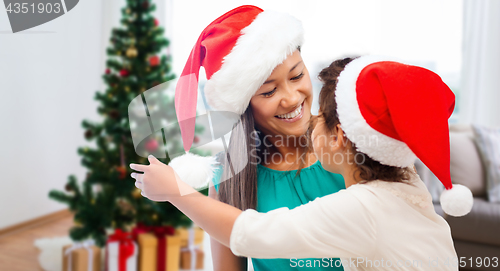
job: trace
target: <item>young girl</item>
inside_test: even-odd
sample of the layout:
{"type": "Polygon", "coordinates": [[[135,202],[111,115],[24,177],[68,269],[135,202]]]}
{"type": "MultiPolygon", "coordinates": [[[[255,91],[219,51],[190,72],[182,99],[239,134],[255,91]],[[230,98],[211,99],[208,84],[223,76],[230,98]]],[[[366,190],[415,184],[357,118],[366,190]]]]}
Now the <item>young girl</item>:
{"type": "Polygon", "coordinates": [[[153,200],[170,201],[213,237],[230,248],[235,255],[263,258],[292,258],[289,264],[299,266],[333,266],[341,263],[325,260],[309,262],[299,259],[310,257],[340,257],[345,270],[458,270],[458,263],[449,227],[445,220],[435,213],[429,192],[412,167],[415,156],[422,160],[444,184],[447,189],[440,198],[445,213],[456,216],[466,215],[472,207],[472,193],[466,187],[451,184],[449,169],[449,134],[447,121],[454,107],[454,95],[436,74],[426,69],[380,58],[367,56],[354,59],[337,60],[319,74],[324,84],[320,96],[320,116],[314,119],[315,127],[311,136],[314,151],[325,170],[343,174],[347,189],[320,198],[291,210],[285,207],[263,213],[250,209],[243,211],[203,196],[183,182],[172,169],[150,156],[150,165],[131,164],[131,168],[145,173],[132,173],[138,187],[143,190],[143,195],[153,200]]]}

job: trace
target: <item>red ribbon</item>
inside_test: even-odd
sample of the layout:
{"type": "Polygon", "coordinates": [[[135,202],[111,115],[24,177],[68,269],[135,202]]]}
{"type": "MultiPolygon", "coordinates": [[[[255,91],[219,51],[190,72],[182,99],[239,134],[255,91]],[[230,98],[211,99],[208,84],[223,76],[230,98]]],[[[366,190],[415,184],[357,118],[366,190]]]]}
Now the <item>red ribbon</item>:
{"type": "Polygon", "coordinates": [[[110,235],[107,242],[119,242],[119,263],[118,268],[119,266],[119,271],[126,271],[127,267],[126,262],[129,257],[133,256],[134,252],[134,244],[133,242],[131,233],[122,231],[121,229],[116,229],[114,234],[110,235]]]}
{"type": "Polygon", "coordinates": [[[139,222],[136,227],[132,231],[133,238],[137,240],[139,233],[152,233],[156,236],[158,240],[157,255],[157,271],[166,271],[166,264],[167,258],[166,260],[167,246],[167,240],[166,235],[175,235],[175,228],[171,226],[147,226],[139,222]]]}

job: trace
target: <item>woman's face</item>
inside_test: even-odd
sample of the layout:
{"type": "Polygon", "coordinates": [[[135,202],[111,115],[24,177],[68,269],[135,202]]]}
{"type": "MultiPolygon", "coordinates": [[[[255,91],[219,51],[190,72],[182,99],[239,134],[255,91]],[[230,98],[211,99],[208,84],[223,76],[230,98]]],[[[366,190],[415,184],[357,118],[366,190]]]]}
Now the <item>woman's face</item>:
{"type": "Polygon", "coordinates": [[[282,64],[278,65],[263,85],[257,91],[250,101],[250,105],[252,109],[256,127],[266,135],[301,136],[305,134],[311,114],[311,106],[313,97],[312,92],[312,85],[308,71],[301,57],[300,53],[297,49],[293,54],[289,55],[282,64]]]}

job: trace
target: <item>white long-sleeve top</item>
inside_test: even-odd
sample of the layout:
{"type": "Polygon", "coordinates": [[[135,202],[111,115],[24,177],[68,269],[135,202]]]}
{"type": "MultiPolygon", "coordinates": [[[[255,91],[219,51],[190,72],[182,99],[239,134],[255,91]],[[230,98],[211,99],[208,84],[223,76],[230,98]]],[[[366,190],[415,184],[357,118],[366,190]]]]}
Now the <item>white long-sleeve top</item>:
{"type": "Polygon", "coordinates": [[[380,181],[373,181],[363,184],[356,184],[338,192],[322,197],[290,210],[286,206],[264,213],[259,213],[252,209],[245,210],[235,221],[230,238],[230,248],[235,255],[259,258],[290,258],[291,266],[316,266],[339,265],[328,258],[341,258],[345,270],[458,270],[457,256],[454,247],[449,226],[445,220],[435,212],[430,194],[424,184],[415,173],[407,183],[399,183],[380,181]],[[325,258],[320,262],[300,262],[300,258],[325,258]]]}

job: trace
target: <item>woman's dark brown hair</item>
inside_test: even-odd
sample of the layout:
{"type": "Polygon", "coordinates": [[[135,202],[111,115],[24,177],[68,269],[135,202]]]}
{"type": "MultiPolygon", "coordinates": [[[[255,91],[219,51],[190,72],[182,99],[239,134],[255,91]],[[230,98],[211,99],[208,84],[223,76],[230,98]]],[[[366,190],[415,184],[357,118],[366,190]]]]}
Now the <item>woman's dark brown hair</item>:
{"type": "Polygon", "coordinates": [[[221,163],[223,171],[219,182],[218,196],[220,201],[228,204],[243,210],[251,208],[256,210],[257,198],[257,160],[255,139],[253,137],[255,131],[253,114],[250,105],[241,116],[240,120],[232,130],[227,153],[223,152],[219,153],[218,160],[221,163]]]}
{"type": "MultiPolygon", "coordinates": [[[[325,124],[329,131],[334,131],[334,128],[340,123],[337,111],[337,104],[335,98],[335,92],[339,75],[343,71],[347,64],[351,62],[354,58],[344,58],[332,62],[329,67],[324,68],[318,75],[323,84],[319,97],[320,110],[325,121],[325,124]]],[[[392,182],[399,182],[402,180],[408,180],[410,172],[407,168],[402,168],[384,165],[379,162],[374,160],[365,154],[357,151],[355,144],[347,139],[352,151],[357,168],[356,174],[364,181],[380,180],[392,182]]]]}

